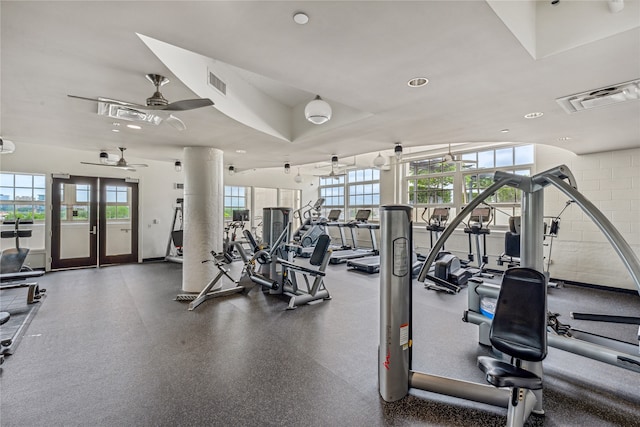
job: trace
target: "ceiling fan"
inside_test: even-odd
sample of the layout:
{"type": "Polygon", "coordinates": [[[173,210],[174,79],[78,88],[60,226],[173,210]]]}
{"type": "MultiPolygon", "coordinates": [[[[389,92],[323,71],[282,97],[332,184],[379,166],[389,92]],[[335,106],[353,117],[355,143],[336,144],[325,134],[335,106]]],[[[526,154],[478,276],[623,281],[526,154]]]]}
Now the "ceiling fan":
{"type": "Polygon", "coordinates": [[[107,152],[103,151],[100,153],[100,157],[101,163],[81,162],[82,164],[102,166],[112,167],[125,170],[132,171],[136,171],[136,167],[148,167],[148,164],[131,164],[126,161],[124,157],[124,150],[127,149],[123,147],[119,147],[120,153],[120,158],[116,161],[110,159],[110,156],[107,152]]]}
{"type": "Polygon", "coordinates": [[[214,105],[213,101],[207,98],[203,98],[183,100],[170,103],[160,92],[160,87],[170,82],[168,78],[158,74],[147,74],[146,78],[155,86],[156,90],[151,97],[146,99],[146,105],[143,105],[104,97],[92,98],[74,95],[68,95],[68,97],[89,101],[97,102],[108,107],[108,111],[101,114],[116,118],[120,118],[126,120],[144,121],[158,124],[163,120],[180,130],[187,128],[182,121],[170,112],[185,111],[204,107],[214,105]]]}
{"type": "Polygon", "coordinates": [[[465,164],[469,163],[470,164],[474,164],[478,162],[475,160],[462,159],[462,157],[457,156],[452,153],[451,150],[451,144],[448,144],[448,151],[443,157],[441,163],[444,164],[458,163],[465,164]]]}
{"type": "Polygon", "coordinates": [[[331,159],[331,170],[328,174],[318,175],[313,175],[323,178],[332,178],[338,180],[340,176],[344,176],[347,174],[343,171],[339,172],[335,170],[339,166],[338,159],[338,158],[335,154],[331,159]]]}

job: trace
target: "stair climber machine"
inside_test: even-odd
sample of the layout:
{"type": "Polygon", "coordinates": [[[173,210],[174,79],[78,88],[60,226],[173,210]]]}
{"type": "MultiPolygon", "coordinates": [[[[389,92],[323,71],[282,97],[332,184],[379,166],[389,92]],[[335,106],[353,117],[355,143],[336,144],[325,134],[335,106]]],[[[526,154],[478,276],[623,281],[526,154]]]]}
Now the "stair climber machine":
{"type": "Polygon", "coordinates": [[[296,248],[296,255],[305,258],[309,258],[314,250],[314,247],[318,239],[322,234],[326,234],[326,226],[328,219],[322,216],[320,211],[325,199],[320,197],[312,206],[310,201],[306,206],[294,211],[294,218],[300,219],[301,223],[298,229],[294,232],[291,241],[292,248],[296,248]]]}
{"type": "Polygon", "coordinates": [[[311,247],[315,245],[315,243],[320,235],[325,234],[325,228],[326,218],[322,217],[321,212],[321,208],[325,200],[324,198],[320,198],[311,206],[311,202],[294,212],[294,217],[300,220],[301,224],[299,228],[294,232],[291,240],[303,247],[311,247]]]}
{"type": "Polygon", "coordinates": [[[330,259],[330,264],[336,264],[345,263],[350,260],[371,256],[379,255],[375,230],[380,228],[379,224],[374,224],[367,222],[371,214],[371,209],[360,209],[357,212],[354,220],[344,224],[350,229],[353,245],[352,249],[333,252],[330,259]],[[371,248],[359,247],[357,234],[359,229],[366,229],[370,232],[371,248]]]}
{"type": "MultiPolygon", "coordinates": [[[[457,293],[466,285],[468,280],[471,276],[471,272],[464,266],[458,257],[444,250],[444,243],[441,250],[437,253],[433,267],[428,273],[436,280],[425,283],[425,288],[432,290],[441,291],[449,293],[457,293]]],[[[426,229],[429,231],[431,248],[433,248],[436,242],[441,236],[449,219],[450,207],[441,207],[439,208],[434,208],[427,222],[426,229]]],[[[413,276],[417,277],[425,259],[413,265],[413,276]]],[[[426,207],[422,215],[423,219],[427,209],[426,207]]]]}
{"type": "MultiPolygon", "coordinates": [[[[520,267],[532,268],[545,274],[544,248],[545,242],[544,189],[548,186],[553,186],[579,207],[589,217],[605,236],[629,273],[640,294],[640,261],[632,248],[610,221],[599,209],[577,190],[575,178],[567,166],[561,165],[530,177],[499,171],[494,174],[494,183],[469,203],[466,210],[474,209],[501,188],[507,186],[521,191],[522,208],[520,238],[520,267]]],[[[636,334],[628,340],[623,341],[575,329],[559,321],[557,314],[547,312],[548,326],[548,345],[562,350],[605,363],[636,372],[640,372],[640,338],[636,334]]],[[[501,286],[488,283],[470,282],[467,293],[468,299],[468,307],[463,316],[463,321],[479,325],[479,344],[491,345],[490,334],[492,319],[483,313],[481,302],[484,297],[498,298],[501,286]]],[[[438,251],[462,221],[466,215],[463,211],[450,222],[427,259],[417,280],[424,281],[438,251]]],[[[623,322],[635,325],[640,323],[640,318],[635,314],[626,315],[617,311],[615,315],[574,313],[574,319],[583,316],[596,321],[623,322]]]]}

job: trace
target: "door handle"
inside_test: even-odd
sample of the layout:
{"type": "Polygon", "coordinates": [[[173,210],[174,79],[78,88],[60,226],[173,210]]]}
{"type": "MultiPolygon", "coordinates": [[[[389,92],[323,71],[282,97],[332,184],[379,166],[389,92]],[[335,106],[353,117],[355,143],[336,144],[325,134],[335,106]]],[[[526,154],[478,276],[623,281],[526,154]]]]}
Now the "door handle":
{"type": "Polygon", "coordinates": [[[97,234],[97,226],[94,225],[91,230],[90,233],[91,234],[95,234],[93,235],[97,234]]]}

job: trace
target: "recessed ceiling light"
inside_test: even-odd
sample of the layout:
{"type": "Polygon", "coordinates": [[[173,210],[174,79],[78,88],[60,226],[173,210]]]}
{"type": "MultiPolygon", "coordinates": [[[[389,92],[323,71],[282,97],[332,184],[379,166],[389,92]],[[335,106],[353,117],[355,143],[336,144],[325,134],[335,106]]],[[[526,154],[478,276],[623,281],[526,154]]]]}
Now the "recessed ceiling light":
{"type": "Polygon", "coordinates": [[[234,151],[237,153],[240,154],[246,154],[247,152],[248,151],[241,149],[239,149],[234,151]]]}
{"type": "Polygon", "coordinates": [[[413,87],[421,87],[427,85],[429,81],[427,78],[421,77],[417,77],[408,81],[408,86],[413,87]]]}
{"type": "Polygon", "coordinates": [[[505,129],[500,130],[501,133],[507,133],[511,130],[505,128],[505,129]]]}
{"type": "Polygon", "coordinates": [[[564,136],[557,139],[560,140],[558,141],[565,142],[571,140],[572,138],[568,136],[564,136]]]}
{"type": "Polygon", "coordinates": [[[137,125],[131,124],[127,124],[127,127],[133,129],[140,130],[141,128],[142,127],[137,125]]]}
{"type": "Polygon", "coordinates": [[[533,113],[529,113],[525,115],[524,114],[524,118],[531,119],[538,118],[542,116],[543,116],[544,113],[542,112],[531,112],[533,113]]]}
{"type": "Polygon", "coordinates": [[[293,19],[296,24],[302,25],[307,24],[309,21],[309,16],[302,12],[298,12],[293,15],[293,19]]]}
{"type": "Polygon", "coordinates": [[[120,130],[118,129],[112,129],[112,132],[120,132],[120,130]]]}

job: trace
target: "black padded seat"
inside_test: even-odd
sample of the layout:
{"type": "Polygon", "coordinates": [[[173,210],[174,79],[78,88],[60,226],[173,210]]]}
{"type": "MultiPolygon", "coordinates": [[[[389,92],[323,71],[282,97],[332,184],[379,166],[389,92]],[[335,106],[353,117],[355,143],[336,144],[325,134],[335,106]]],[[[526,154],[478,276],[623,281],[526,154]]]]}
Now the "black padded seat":
{"type": "Polygon", "coordinates": [[[486,375],[487,382],[497,387],[515,387],[536,390],[542,388],[542,379],[530,371],[517,367],[507,362],[501,361],[489,356],[480,356],[477,363],[479,367],[486,375]]]}
{"type": "Polygon", "coordinates": [[[0,312],[0,325],[1,325],[7,322],[10,318],[10,313],[6,312],[0,312]]]}

